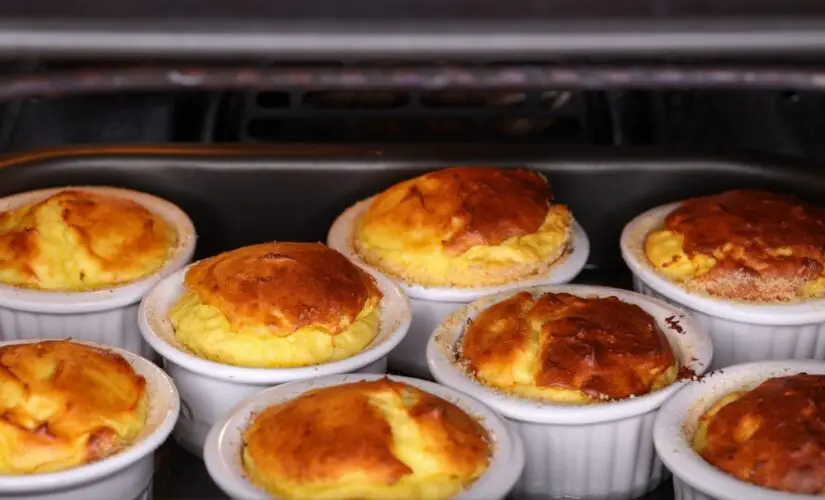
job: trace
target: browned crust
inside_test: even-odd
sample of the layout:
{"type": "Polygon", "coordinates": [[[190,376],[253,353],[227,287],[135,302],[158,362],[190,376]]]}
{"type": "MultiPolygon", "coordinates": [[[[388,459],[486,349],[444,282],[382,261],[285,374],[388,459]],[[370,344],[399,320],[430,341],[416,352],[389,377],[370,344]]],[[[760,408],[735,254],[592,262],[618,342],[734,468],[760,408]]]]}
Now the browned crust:
{"type": "Polygon", "coordinates": [[[351,326],[363,309],[368,306],[377,307],[382,295],[373,278],[348,260],[338,252],[318,243],[303,243],[279,242],[254,245],[227,252],[199,262],[191,267],[185,276],[185,287],[197,294],[203,303],[216,307],[226,316],[234,328],[263,325],[273,334],[287,335],[307,325],[325,327],[331,335],[341,333],[351,326]]]}
{"type": "Polygon", "coordinates": [[[418,424],[421,436],[430,450],[438,455],[446,473],[467,478],[487,462],[491,450],[485,431],[478,422],[449,402],[413,387],[385,379],[365,381],[313,390],[287,402],[269,408],[256,417],[245,434],[246,452],[254,462],[257,473],[274,482],[279,478],[300,484],[335,484],[352,474],[360,474],[368,484],[391,485],[414,471],[393,454],[394,440],[389,423],[370,400],[371,396],[387,392],[399,394],[405,406],[407,417],[418,424]]]}
{"type": "Polygon", "coordinates": [[[361,230],[367,230],[372,226],[381,226],[395,230],[400,235],[409,232],[427,234],[443,247],[448,254],[459,255],[475,245],[495,245],[513,237],[535,233],[545,221],[552,198],[547,180],[538,173],[524,169],[504,169],[484,167],[455,167],[426,174],[395,185],[376,197],[361,221],[361,230]]]}
{"type": "MultiPolygon", "coordinates": [[[[27,222],[0,234],[0,260],[4,266],[13,267],[24,276],[35,277],[32,263],[40,253],[38,232],[34,216],[41,207],[57,203],[61,207],[63,222],[80,237],[78,242],[83,248],[100,266],[103,271],[114,272],[133,269],[148,259],[161,259],[170,253],[175,237],[174,232],[169,223],[140,204],[131,200],[80,190],[67,189],[59,192],[42,201],[24,208],[33,217],[27,222]],[[104,250],[98,243],[104,240],[108,242],[104,250]],[[116,246],[111,243],[117,236],[120,240],[116,246]]],[[[12,211],[0,212],[0,228],[9,219],[12,211]]]]}
{"type": "Polygon", "coordinates": [[[800,288],[806,283],[822,276],[825,260],[825,210],[806,203],[794,197],[756,190],[735,190],[715,195],[687,200],[666,217],[664,228],[684,236],[684,252],[691,257],[700,254],[711,255],[717,258],[717,264],[709,272],[685,282],[689,288],[717,296],[745,300],[771,302],[797,299],[800,288]],[[731,244],[733,250],[720,260],[717,250],[731,244]],[[781,248],[791,249],[792,255],[781,255],[776,252],[781,248]]]}
{"type": "Polygon", "coordinates": [[[15,456],[30,454],[26,462],[37,463],[42,459],[43,465],[70,458],[74,442],[87,435],[85,463],[107,457],[120,449],[125,443],[108,422],[137,418],[136,413],[145,397],[146,383],[144,378],[136,374],[130,364],[119,355],[103,350],[66,341],[45,341],[37,343],[23,344],[0,347],[0,389],[5,397],[0,397],[0,441],[4,441],[4,449],[15,456]],[[52,410],[43,420],[27,409],[30,404],[39,411],[51,406],[52,410]]]}
{"type": "Polygon", "coordinates": [[[535,349],[538,353],[531,369],[536,387],[578,390],[595,399],[618,399],[649,392],[657,378],[675,365],[675,358],[669,343],[652,316],[636,305],[625,303],[615,297],[599,298],[583,298],[564,293],[545,293],[536,298],[526,290],[485,310],[466,328],[461,345],[461,355],[470,371],[477,374],[487,370],[511,371],[513,364],[525,352],[535,349]]]}
{"type": "Polygon", "coordinates": [[[707,431],[707,440],[701,454],[707,461],[739,479],[768,488],[796,493],[812,495],[825,493],[825,376],[801,374],[792,376],[772,378],[723,407],[711,419],[707,431]]]}

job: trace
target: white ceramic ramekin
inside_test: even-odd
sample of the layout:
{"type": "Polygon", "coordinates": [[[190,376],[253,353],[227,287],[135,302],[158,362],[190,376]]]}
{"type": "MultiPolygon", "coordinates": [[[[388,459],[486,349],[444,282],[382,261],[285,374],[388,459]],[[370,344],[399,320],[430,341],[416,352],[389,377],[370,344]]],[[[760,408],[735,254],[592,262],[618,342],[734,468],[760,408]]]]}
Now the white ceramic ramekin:
{"type": "MultiPolygon", "coordinates": [[[[409,333],[398,347],[389,356],[390,371],[422,378],[431,378],[426,359],[426,346],[432,332],[447,316],[461,306],[482,297],[521,287],[569,283],[583,270],[588,258],[590,249],[589,239],[581,226],[574,219],[572,229],[572,251],[545,274],[531,277],[505,285],[490,287],[468,288],[427,287],[419,285],[411,285],[399,279],[392,279],[410,299],[413,315],[413,320],[409,333]]],[[[341,214],[333,224],[328,234],[327,245],[342,253],[352,261],[375,274],[381,272],[367,265],[353,247],[354,223],[362,216],[375,197],[360,201],[341,214]]]]}
{"type": "Polygon", "coordinates": [[[137,326],[137,314],[139,301],[157,282],[186,265],[195,251],[196,235],[192,221],[184,212],[172,203],[148,194],[120,188],[93,186],[70,186],[65,188],[56,188],[25,192],[0,199],[0,212],[41,201],[65,189],[75,189],[133,200],[165,219],[178,233],[178,244],[166,264],[157,272],[134,282],[107,288],[81,292],[63,292],[26,289],[0,284],[0,340],[70,337],[121,348],[149,358],[154,355],[139,333],[137,326]]]}
{"type": "Polygon", "coordinates": [[[182,412],[173,436],[183,447],[192,453],[201,456],[206,436],[213,424],[239,401],[265,388],[292,381],[350,372],[373,373],[387,373],[386,355],[405,337],[410,324],[411,314],[408,299],[391,281],[380,276],[375,277],[383,296],[379,307],[380,331],[370,345],[362,351],[346,359],[322,364],[296,368],[271,369],[242,367],[218,363],[195,355],[178,342],[167,313],[184,291],[183,282],[188,266],[160,282],[142,301],[139,316],[139,326],[142,334],[151,347],[163,357],[165,369],[172,377],[181,395],[182,412]]]}
{"type": "MultiPolygon", "coordinates": [[[[615,402],[587,405],[562,405],[530,401],[502,393],[480,383],[455,364],[454,352],[467,324],[486,308],[517,293],[510,291],[499,295],[483,298],[459,309],[444,321],[428,342],[427,355],[430,369],[437,381],[478,399],[512,421],[524,441],[526,453],[525,471],[514,489],[517,498],[575,498],[609,500],[624,500],[638,497],[657,486],[663,478],[664,470],[654,451],[652,439],[653,422],[659,407],[686,381],[679,381],[653,393],[615,402]]],[[[712,356],[712,346],[706,333],[691,318],[664,302],[632,292],[603,287],[568,285],[536,287],[528,290],[535,294],[547,292],[566,293],[584,297],[615,297],[640,307],[653,316],[684,366],[701,375],[706,370],[712,356]]]]}
{"type": "Polygon", "coordinates": [[[657,272],[644,254],[644,243],[649,233],[663,226],[665,217],[681,204],[673,203],[652,209],[638,216],[625,227],[621,236],[621,249],[624,260],[633,273],[634,289],[647,295],[661,298],[692,313],[694,317],[709,333],[714,345],[714,360],[711,368],[716,369],[744,362],[772,359],[825,359],[825,300],[816,300],[798,303],[762,305],[715,298],[691,293],[657,272]]]}
{"type": "Polygon", "coordinates": [[[674,477],[675,496],[677,500],[822,500],[823,496],[791,494],[768,489],[741,481],[709,464],[693,450],[691,443],[701,417],[710,407],[726,395],[736,391],[752,389],[769,378],[792,375],[800,373],[825,374],[825,362],[809,360],[778,360],[747,363],[729,367],[712,373],[698,381],[689,384],[663,405],[654,425],[654,441],[657,452],[674,477]]]}
{"type": "MultiPolygon", "coordinates": [[[[125,350],[95,343],[74,340],[78,343],[109,350],[123,357],[133,368],[137,374],[145,377],[149,404],[146,424],[134,442],[119,453],[93,463],[57,472],[26,475],[0,475],[0,498],[23,500],[109,500],[113,499],[132,500],[150,500],[152,496],[152,481],[155,467],[154,452],[169,436],[178,418],[180,406],[178,393],[170,377],[151,362],[125,350]]],[[[1,346],[61,339],[38,339],[0,342],[1,346]]]]}
{"type": "MultiPolygon", "coordinates": [[[[249,481],[243,467],[241,457],[243,435],[252,417],[270,406],[284,402],[310,390],[360,381],[380,379],[383,375],[359,374],[331,376],[286,384],[263,391],[243,401],[213,427],[206,441],[204,457],[208,472],[218,486],[232,498],[240,500],[263,500],[273,498],[249,481]]],[[[422,380],[396,376],[388,376],[392,380],[411,385],[453,403],[468,414],[475,417],[489,434],[493,448],[490,464],[486,472],[464,492],[455,500],[497,500],[505,498],[520,475],[525,462],[524,449],[521,439],[504,419],[479,402],[452,389],[422,380]]]]}

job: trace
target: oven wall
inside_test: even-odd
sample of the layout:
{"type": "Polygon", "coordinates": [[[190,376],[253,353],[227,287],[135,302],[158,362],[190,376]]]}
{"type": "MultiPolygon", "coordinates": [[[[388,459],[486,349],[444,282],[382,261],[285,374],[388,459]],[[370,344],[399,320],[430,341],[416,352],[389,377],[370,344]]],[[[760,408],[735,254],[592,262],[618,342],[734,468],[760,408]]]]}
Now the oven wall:
{"type": "Polygon", "coordinates": [[[754,150],[818,160],[825,158],[825,142],[819,138],[825,127],[825,98],[820,94],[785,91],[635,91],[588,92],[544,89],[528,92],[513,91],[359,92],[310,91],[294,92],[275,89],[257,92],[103,95],[39,98],[8,103],[0,108],[0,151],[15,151],[68,144],[188,142],[301,143],[324,142],[409,143],[458,142],[463,143],[686,146],[710,150],[754,150]]]}

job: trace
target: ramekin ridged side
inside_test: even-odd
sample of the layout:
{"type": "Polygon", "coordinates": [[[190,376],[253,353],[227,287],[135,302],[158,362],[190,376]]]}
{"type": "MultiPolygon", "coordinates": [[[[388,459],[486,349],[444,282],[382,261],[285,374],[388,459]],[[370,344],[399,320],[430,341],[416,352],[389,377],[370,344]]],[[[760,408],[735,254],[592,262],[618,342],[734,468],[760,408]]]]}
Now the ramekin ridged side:
{"type": "Polygon", "coordinates": [[[674,476],[672,479],[674,490],[674,500],[716,500],[712,497],[708,496],[693,488],[689,484],[685,483],[676,477],[674,476]]]}
{"type": "Polygon", "coordinates": [[[204,442],[211,427],[239,401],[266,388],[292,381],[308,379],[328,375],[356,372],[365,373],[387,373],[386,356],[406,335],[411,319],[409,301],[402,291],[386,278],[376,275],[377,284],[383,295],[379,308],[380,328],[378,335],[363,351],[342,360],[298,368],[282,368],[274,369],[241,367],[218,363],[196,356],[178,342],[167,313],[184,291],[183,281],[188,267],[161,281],[145,298],[141,304],[138,321],[141,333],[150,346],[162,356],[165,368],[175,382],[181,395],[182,405],[181,416],[173,436],[185,449],[198,456],[202,455],[204,442]]]}
{"type": "MultiPolygon", "coordinates": [[[[383,375],[345,374],[289,383],[259,393],[241,402],[217,422],[207,438],[204,453],[207,470],[213,479],[230,497],[241,500],[263,500],[273,498],[249,481],[243,467],[241,457],[242,435],[254,415],[268,407],[288,400],[310,390],[366,380],[377,380],[383,375]]],[[[488,433],[493,450],[488,470],[466,490],[457,496],[455,500],[500,500],[505,498],[520,475],[525,462],[523,443],[520,437],[502,417],[475,399],[452,389],[427,381],[397,376],[388,376],[391,380],[408,384],[447,400],[478,420],[488,433]]]]}
{"type": "Polygon", "coordinates": [[[659,455],[674,477],[674,490],[677,500],[758,500],[822,500],[822,495],[801,495],[772,490],[741,481],[731,476],[707,462],[693,450],[691,443],[700,418],[714,404],[727,394],[738,391],[751,389],[770,378],[801,373],[825,374],[825,363],[813,360],[769,360],[731,366],[714,372],[684,387],[662,406],[654,425],[654,443],[659,455]]]}
{"type": "MultiPolygon", "coordinates": [[[[492,389],[477,381],[456,364],[453,354],[467,324],[486,308],[517,293],[511,292],[483,298],[459,309],[443,322],[430,340],[427,349],[428,362],[435,379],[441,383],[478,399],[509,419],[521,435],[525,445],[526,461],[524,472],[514,491],[517,498],[553,498],[564,497],[606,500],[627,500],[638,497],[656,487],[664,478],[664,470],[654,451],[652,433],[655,416],[660,406],[687,381],[682,380],[649,394],[614,402],[588,405],[564,405],[524,400],[492,389]]],[[[712,359],[712,345],[706,333],[693,319],[666,303],[634,292],[603,287],[569,285],[527,288],[532,293],[568,293],[584,297],[616,297],[623,301],[637,305],[653,316],[668,339],[681,363],[698,375],[704,373],[712,359]]]]}
{"type": "MultiPolygon", "coordinates": [[[[149,401],[146,424],[134,442],[116,454],[93,463],[57,472],[26,475],[0,475],[0,497],[27,500],[72,500],[81,499],[100,500],[117,498],[127,500],[146,500],[151,499],[155,466],[154,451],[165,442],[174,427],[179,415],[180,403],[178,392],[170,377],[151,362],[126,350],[91,342],[72,340],[77,343],[108,350],[120,355],[132,366],[136,373],[146,378],[149,401]]],[[[0,343],[0,347],[8,345],[38,342],[42,340],[62,340],[57,338],[46,339],[6,341],[0,343]]]]}
{"type": "MultiPolygon", "coordinates": [[[[481,297],[523,287],[569,283],[579,274],[586,264],[590,250],[589,240],[583,228],[573,219],[571,239],[571,250],[547,272],[541,275],[529,277],[506,285],[472,288],[427,287],[419,285],[411,285],[399,279],[390,278],[410,299],[413,317],[409,333],[398,347],[389,354],[388,361],[391,372],[422,378],[431,378],[426,358],[427,343],[433,331],[447,317],[462,305],[469,303],[481,297]]],[[[327,245],[342,253],[353,262],[373,274],[382,274],[380,270],[372,267],[363,260],[355,249],[353,243],[355,224],[373,201],[374,197],[357,203],[342,213],[332,225],[328,234],[327,245]]]]}
{"type": "Polygon", "coordinates": [[[662,482],[665,472],[653,449],[652,434],[656,411],[651,411],[641,415],[608,422],[574,426],[562,426],[511,420],[526,444],[528,458],[524,474],[516,487],[516,491],[523,493],[525,498],[588,498],[613,500],[639,498],[662,482]]]}
{"type": "Polygon", "coordinates": [[[0,336],[5,340],[54,338],[74,338],[121,348],[148,358],[154,354],[140,334],[137,321],[139,303],[105,311],[67,315],[60,314],[33,313],[0,307],[0,336]]]}
{"type": "MultiPolygon", "coordinates": [[[[63,292],[27,289],[0,284],[0,340],[33,339],[60,337],[70,337],[124,349],[150,359],[154,354],[137,329],[137,314],[139,301],[160,280],[185,266],[193,257],[196,241],[196,233],[192,221],[179,207],[167,201],[145,193],[119,188],[95,186],[69,186],[72,188],[132,200],[165,219],[177,232],[178,242],[170,257],[161,269],[148,276],[127,284],[85,292],[63,292]]],[[[67,188],[54,188],[21,193],[0,199],[0,212],[40,201],[67,188]]]]}
{"type": "Polygon", "coordinates": [[[775,359],[825,359],[825,301],[821,299],[789,304],[757,304],[714,298],[691,293],[658,273],[648,260],[644,252],[644,245],[647,235],[652,231],[662,227],[665,217],[680,204],[672,203],[655,208],[640,215],[626,225],[621,236],[621,249],[623,258],[633,274],[634,289],[641,293],[662,299],[689,312],[708,332],[714,344],[714,357],[711,369],[716,369],[745,362],[775,359]]]}

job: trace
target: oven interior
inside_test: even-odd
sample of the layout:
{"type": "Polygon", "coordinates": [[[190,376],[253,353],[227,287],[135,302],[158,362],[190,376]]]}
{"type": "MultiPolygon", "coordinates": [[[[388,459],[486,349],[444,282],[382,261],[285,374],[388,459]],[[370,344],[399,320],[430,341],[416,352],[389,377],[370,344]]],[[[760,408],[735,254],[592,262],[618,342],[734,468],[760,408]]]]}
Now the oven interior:
{"type": "MultiPolygon", "coordinates": [[[[207,13],[178,26],[191,8],[179,1],[116,2],[72,2],[56,7],[46,0],[29,0],[8,8],[5,17],[26,20],[0,24],[0,152],[0,196],[38,188],[75,184],[120,186],[148,192],[170,200],[190,214],[199,232],[197,259],[248,244],[272,240],[323,241],[334,218],[353,203],[420,172],[455,165],[523,165],[547,174],[556,200],[569,206],[590,237],[591,251],[587,266],[574,282],[632,289],[631,277],[620,256],[618,240],[623,226],[639,212],[666,202],[742,187],[770,188],[817,202],[825,197],[825,140],[824,72],[817,70],[816,60],[825,50],[825,29],[820,29],[821,8],[809,1],[773,2],[628,2],[620,8],[609,2],[514,2],[505,14],[496,1],[408,2],[390,6],[361,0],[345,8],[337,1],[283,2],[280,19],[264,1],[200,2],[207,13]],[[419,30],[429,21],[459,26],[458,19],[501,30],[522,52],[477,33],[462,39],[462,30],[419,30]],[[663,21],[662,27],[644,31],[662,45],[636,43],[642,24],[622,21],[626,15],[663,21]],[[129,38],[100,20],[137,15],[130,28],[144,37],[129,38]],[[588,7],[599,10],[613,24],[587,24],[588,7]],[[705,37],[689,23],[718,19],[705,37]],[[255,20],[247,33],[222,18],[234,15],[246,23],[255,20]],[[99,10],[71,25],[72,9],[99,10]],[[213,54],[222,73],[204,71],[213,54]],[[762,60],[745,53],[752,45],[764,50],[762,60]],[[369,55],[368,62],[351,69],[355,55],[369,55]],[[796,23],[776,21],[782,12],[795,15],[796,23]],[[128,58],[130,69],[118,77],[117,68],[128,58]],[[362,8],[375,9],[363,20],[355,14],[362,8]],[[544,21],[557,14],[556,23],[534,23],[536,15],[544,21]],[[313,43],[306,43],[306,33],[321,33],[313,43]],[[160,65],[184,70],[151,70],[160,65]],[[269,61],[274,52],[284,60],[269,61]]],[[[158,452],[154,491],[155,500],[227,498],[209,478],[203,463],[170,440],[158,452]]],[[[673,488],[668,480],[643,500],[673,500],[673,488]]]]}

